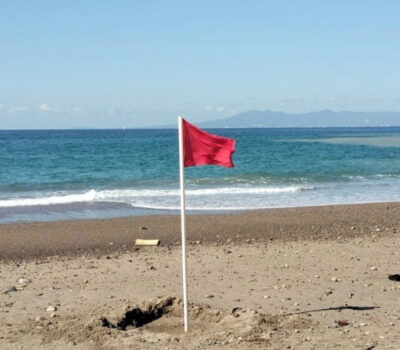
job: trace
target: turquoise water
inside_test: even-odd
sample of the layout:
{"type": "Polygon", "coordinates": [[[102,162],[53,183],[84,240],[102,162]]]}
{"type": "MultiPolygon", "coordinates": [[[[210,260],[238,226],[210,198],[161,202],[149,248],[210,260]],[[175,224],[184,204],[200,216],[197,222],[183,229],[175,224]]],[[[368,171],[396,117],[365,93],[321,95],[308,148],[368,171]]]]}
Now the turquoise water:
{"type": "MultiPolygon", "coordinates": [[[[45,130],[39,131],[0,131],[0,222],[56,220],[80,218],[95,218],[166,213],[175,213],[179,206],[179,186],[177,156],[177,130],[45,130]]],[[[302,129],[217,129],[210,132],[236,139],[235,168],[231,169],[212,166],[189,168],[185,170],[188,210],[194,212],[223,211],[316,205],[392,201],[400,201],[400,128],[306,128],[302,129]]]]}

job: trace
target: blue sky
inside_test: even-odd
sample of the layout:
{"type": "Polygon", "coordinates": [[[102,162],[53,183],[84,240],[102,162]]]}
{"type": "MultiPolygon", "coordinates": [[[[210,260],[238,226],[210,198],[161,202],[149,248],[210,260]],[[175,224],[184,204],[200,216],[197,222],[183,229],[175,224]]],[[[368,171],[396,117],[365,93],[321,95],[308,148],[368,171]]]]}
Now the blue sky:
{"type": "Polygon", "coordinates": [[[15,1],[0,1],[0,128],[137,127],[175,123],[177,115],[181,114],[194,122],[231,116],[242,111],[270,109],[296,113],[324,109],[368,111],[400,111],[400,1],[306,1],[216,1],[15,1]]]}

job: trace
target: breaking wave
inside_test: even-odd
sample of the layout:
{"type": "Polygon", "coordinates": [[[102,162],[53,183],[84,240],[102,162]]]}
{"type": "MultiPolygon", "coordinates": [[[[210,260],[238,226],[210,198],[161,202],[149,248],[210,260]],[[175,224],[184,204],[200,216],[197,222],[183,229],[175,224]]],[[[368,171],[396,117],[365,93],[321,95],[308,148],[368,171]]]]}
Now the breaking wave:
{"type": "MultiPolygon", "coordinates": [[[[44,206],[49,205],[66,204],[88,202],[99,202],[101,201],[123,203],[138,206],[138,200],[145,198],[152,199],[153,204],[149,203],[142,205],[147,208],[164,209],[171,209],[171,206],[159,205],[164,201],[166,197],[179,197],[179,189],[132,189],[98,190],[93,189],[83,193],[75,193],[71,194],[65,193],[60,193],[32,196],[34,197],[23,197],[0,200],[0,207],[44,206]]],[[[217,197],[229,195],[269,195],[300,192],[314,190],[315,188],[311,186],[284,186],[280,187],[228,187],[216,188],[194,189],[186,189],[186,196],[191,197],[217,197]]]]}

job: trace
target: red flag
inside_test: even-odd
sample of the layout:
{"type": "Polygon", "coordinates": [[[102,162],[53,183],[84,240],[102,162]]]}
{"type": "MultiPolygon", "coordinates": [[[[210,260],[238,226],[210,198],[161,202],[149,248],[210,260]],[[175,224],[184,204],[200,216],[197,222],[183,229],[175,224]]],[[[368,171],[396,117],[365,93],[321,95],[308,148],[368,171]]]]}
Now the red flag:
{"type": "Polygon", "coordinates": [[[182,119],[183,140],[184,158],[184,166],[186,167],[204,165],[217,165],[225,167],[234,167],[231,157],[235,150],[235,140],[224,137],[211,134],[202,130],[182,119]]]}

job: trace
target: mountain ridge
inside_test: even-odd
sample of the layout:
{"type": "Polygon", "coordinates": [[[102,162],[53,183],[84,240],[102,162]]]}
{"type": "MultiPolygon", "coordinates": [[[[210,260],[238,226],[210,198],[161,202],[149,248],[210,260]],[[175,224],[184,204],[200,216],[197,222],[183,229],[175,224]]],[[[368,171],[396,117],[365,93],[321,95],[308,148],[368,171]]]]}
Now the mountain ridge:
{"type": "Polygon", "coordinates": [[[345,111],[336,112],[328,109],[318,111],[296,114],[270,110],[258,111],[256,110],[243,112],[227,118],[206,121],[197,123],[198,126],[209,128],[254,128],[277,127],[373,127],[396,126],[400,126],[400,112],[367,112],[345,111]]]}

